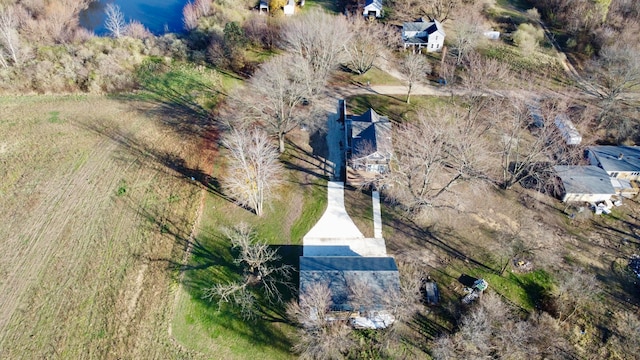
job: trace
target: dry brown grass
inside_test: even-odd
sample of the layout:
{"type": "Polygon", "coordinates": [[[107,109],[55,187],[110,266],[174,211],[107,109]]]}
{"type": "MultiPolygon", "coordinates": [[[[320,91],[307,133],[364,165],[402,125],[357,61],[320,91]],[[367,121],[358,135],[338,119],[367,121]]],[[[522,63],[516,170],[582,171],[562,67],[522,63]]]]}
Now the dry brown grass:
{"type": "Polygon", "coordinates": [[[171,287],[175,282],[170,264],[181,259],[183,248],[199,202],[200,184],[189,179],[206,165],[206,152],[201,149],[201,140],[177,132],[151,105],[133,102],[126,103],[102,97],[24,97],[0,99],[0,237],[3,251],[0,255],[0,346],[4,358],[162,358],[191,357],[171,340],[167,332],[173,298],[171,287]]]}

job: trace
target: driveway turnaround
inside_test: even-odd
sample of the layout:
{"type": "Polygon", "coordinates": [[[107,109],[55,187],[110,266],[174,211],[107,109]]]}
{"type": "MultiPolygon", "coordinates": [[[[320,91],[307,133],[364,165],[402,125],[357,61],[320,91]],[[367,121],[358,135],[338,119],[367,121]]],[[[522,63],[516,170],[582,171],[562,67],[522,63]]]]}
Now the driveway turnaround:
{"type": "Polygon", "coordinates": [[[328,203],[326,211],[316,225],[303,237],[303,256],[353,256],[376,257],[383,257],[387,256],[385,242],[383,238],[365,238],[353,222],[346,211],[344,204],[344,183],[331,181],[327,183],[328,189],[328,203]]]}

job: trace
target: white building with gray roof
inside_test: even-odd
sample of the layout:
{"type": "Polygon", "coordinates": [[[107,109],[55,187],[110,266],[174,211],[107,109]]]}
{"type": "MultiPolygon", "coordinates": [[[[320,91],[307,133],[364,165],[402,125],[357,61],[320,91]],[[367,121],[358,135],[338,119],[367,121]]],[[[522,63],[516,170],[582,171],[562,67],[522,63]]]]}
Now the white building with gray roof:
{"type": "Polygon", "coordinates": [[[426,48],[428,52],[440,51],[443,47],[446,34],[440,22],[436,20],[428,22],[422,19],[422,21],[414,22],[407,22],[403,23],[402,32],[402,39],[405,49],[410,46],[416,47],[419,49],[426,48]]]}
{"type": "Polygon", "coordinates": [[[592,146],[587,149],[588,157],[590,164],[602,168],[610,176],[616,178],[636,181],[640,180],[640,147],[636,146],[618,146],[604,145],[602,146],[592,146]]]}
{"type": "Polygon", "coordinates": [[[555,172],[562,182],[562,192],[560,197],[563,202],[584,202],[595,203],[609,200],[616,192],[606,171],[599,167],[595,166],[571,166],[559,165],[554,167],[555,172]]]}

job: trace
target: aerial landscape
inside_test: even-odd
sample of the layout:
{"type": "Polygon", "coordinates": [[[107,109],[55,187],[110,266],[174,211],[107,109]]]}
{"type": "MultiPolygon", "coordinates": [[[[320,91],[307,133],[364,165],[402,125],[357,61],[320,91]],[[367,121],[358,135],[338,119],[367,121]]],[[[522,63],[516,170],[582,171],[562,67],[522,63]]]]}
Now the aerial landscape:
{"type": "Polygon", "coordinates": [[[0,0],[0,313],[0,359],[637,359],[640,355],[640,1],[629,0],[0,0]]]}

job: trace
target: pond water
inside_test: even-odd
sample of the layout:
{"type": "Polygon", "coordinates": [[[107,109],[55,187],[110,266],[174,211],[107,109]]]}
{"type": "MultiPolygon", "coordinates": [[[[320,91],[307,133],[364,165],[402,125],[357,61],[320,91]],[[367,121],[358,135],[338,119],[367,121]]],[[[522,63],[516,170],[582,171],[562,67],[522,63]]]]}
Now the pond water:
{"type": "Polygon", "coordinates": [[[112,3],[119,6],[124,16],[127,23],[132,20],[137,20],[147,27],[154,34],[159,35],[169,32],[179,32],[183,31],[182,10],[188,0],[99,0],[91,3],[88,8],[80,13],[80,25],[92,31],[97,35],[107,35],[107,30],[104,28],[105,16],[104,12],[107,4],[112,3]]]}

